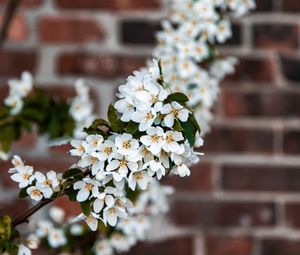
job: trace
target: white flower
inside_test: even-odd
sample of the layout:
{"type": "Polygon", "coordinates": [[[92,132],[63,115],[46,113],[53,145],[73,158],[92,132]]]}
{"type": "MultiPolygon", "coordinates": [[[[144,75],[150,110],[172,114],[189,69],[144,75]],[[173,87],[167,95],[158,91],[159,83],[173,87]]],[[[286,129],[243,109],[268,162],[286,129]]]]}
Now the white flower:
{"type": "Polygon", "coordinates": [[[91,153],[95,151],[101,145],[104,140],[102,135],[89,135],[86,137],[86,141],[83,142],[82,145],[84,148],[86,153],[91,153]]]}
{"type": "Polygon", "coordinates": [[[113,250],[109,242],[105,240],[100,240],[102,241],[96,241],[94,248],[95,254],[98,255],[113,255],[113,250]]]}
{"type": "Polygon", "coordinates": [[[65,212],[61,208],[54,206],[55,207],[51,207],[49,211],[49,215],[54,222],[58,223],[62,223],[65,217],[65,212]]]}
{"type": "Polygon", "coordinates": [[[147,148],[152,154],[157,155],[159,154],[165,142],[165,135],[163,129],[160,127],[151,127],[146,131],[147,135],[141,136],[140,140],[147,148]]]}
{"type": "Polygon", "coordinates": [[[94,157],[98,158],[98,160],[103,161],[107,161],[105,160],[111,161],[111,160],[117,153],[116,147],[114,143],[113,142],[109,140],[105,140],[102,144],[97,147],[97,150],[90,154],[94,157]]]}
{"type": "Polygon", "coordinates": [[[89,178],[85,178],[81,181],[79,181],[75,183],[73,187],[75,191],[76,190],[80,190],[79,191],[76,198],[77,201],[80,202],[86,201],[90,196],[91,194],[96,195],[98,194],[98,188],[100,185],[98,182],[89,178]]]}
{"type": "Polygon", "coordinates": [[[85,147],[84,149],[83,142],[85,141],[79,140],[72,140],[71,143],[71,145],[75,148],[70,150],[70,154],[73,156],[81,157],[85,152],[85,147]]]}
{"type": "Polygon", "coordinates": [[[145,190],[147,187],[150,180],[150,176],[148,175],[147,171],[137,171],[135,172],[131,172],[128,179],[128,184],[131,189],[133,190],[137,189],[136,188],[137,183],[139,187],[143,190],[145,190]]]}
{"type": "Polygon", "coordinates": [[[133,102],[131,98],[125,98],[117,101],[114,105],[115,109],[120,113],[122,113],[121,120],[125,122],[129,122],[131,120],[132,116],[132,115],[135,111],[134,103],[133,102]]]}
{"type": "Polygon", "coordinates": [[[120,218],[124,218],[128,215],[127,214],[125,210],[126,209],[121,208],[114,204],[115,205],[109,206],[111,207],[106,207],[103,211],[103,221],[106,225],[107,223],[111,226],[116,226],[119,217],[120,218]]]}
{"type": "Polygon", "coordinates": [[[46,198],[50,198],[53,193],[52,189],[48,187],[49,188],[45,187],[30,186],[26,191],[27,191],[28,195],[30,195],[31,199],[36,200],[34,201],[39,201],[43,199],[44,197],[46,198]]]}
{"type": "Polygon", "coordinates": [[[171,104],[167,104],[163,106],[161,113],[166,115],[164,119],[164,122],[167,127],[172,127],[174,124],[174,120],[177,119],[178,119],[183,122],[186,122],[188,118],[189,113],[188,110],[178,103],[176,102],[172,102],[171,104]]]}
{"type": "Polygon", "coordinates": [[[89,154],[85,154],[78,163],[78,166],[82,168],[91,167],[92,173],[94,175],[95,175],[100,171],[104,169],[104,163],[103,161],[99,161],[97,157],[92,156],[89,154]]]}
{"type": "Polygon", "coordinates": [[[48,239],[49,245],[53,248],[57,248],[63,246],[67,243],[67,239],[65,235],[65,234],[62,229],[51,229],[48,235],[48,239]]]}
{"type": "Polygon", "coordinates": [[[23,161],[19,156],[15,155],[14,154],[12,161],[12,163],[16,169],[21,168],[23,168],[25,166],[23,161]]]}
{"type": "Polygon", "coordinates": [[[40,243],[40,239],[37,235],[33,234],[31,234],[27,237],[26,242],[27,246],[31,249],[37,249],[40,243]]]}
{"type": "Polygon", "coordinates": [[[21,75],[21,79],[19,80],[9,80],[10,94],[12,95],[16,95],[23,98],[27,96],[31,91],[33,86],[33,80],[32,75],[28,72],[23,72],[21,75]]]}
{"type": "Polygon", "coordinates": [[[2,150],[1,149],[1,143],[0,146],[0,160],[7,161],[9,159],[10,155],[10,154],[2,150]]]}
{"type": "Polygon", "coordinates": [[[92,110],[93,106],[92,103],[85,99],[79,98],[75,98],[72,103],[70,109],[70,113],[73,118],[78,122],[82,121],[88,116],[92,114],[92,110]]]}
{"type": "Polygon", "coordinates": [[[137,155],[139,147],[139,143],[135,138],[134,140],[132,136],[133,135],[124,133],[125,134],[120,135],[115,138],[115,144],[117,148],[117,150],[121,155],[133,157],[137,155]]]}
{"type": "Polygon", "coordinates": [[[10,111],[11,115],[16,115],[20,113],[23,107],[23,101],[21,97],[17,95],[11,95],[4,100],[5,105],[9,106],[11,109],[10,111]]]}
{"type": "Polygon", "coordinates": [[[87,217],[86,217],[85,221],[89,227],[92,231],[96,231],[98,228],[98,222],[99,216],[97,214],[93,213],[92,213],[87,217]]]}
{"type": "Polygon", "coordinates": [[[112,247],[116,249],[118,253],[119,252],[124,252],[128,251],[131,246],[133,245],[132,241],[133,237],[122,235],[124,234],[118,233],[113,233],[110,239],[112,247]]]}
{"type": "Polygon", "coordinates": [[[35,177],[33,175],[33,168],[30,166],[26,166],[22,167],[18,167],[16,170],[19,172],[13,174],[11,177],[12,180],[19,183],[19,188],[23,188],[26,187],[31,184],[35,177]]]}
{"type": "Polygon", "coordinates": [[[159,180],[163,177],[161,176],[165,176],[166,172],[164,167],[160,161],[158,160],[151,160],[151,161],[146,163],[143,165],[143,169],[148,169],[148,172],[150,176],[154,176],[152,175],[156,174],[158,180],[159,180]]]}
{"type": "Polygon", "coordinates": [[[149,109],[144,111],[137,111],[133,113],[131,119],[135,122],[139,123],[139,131],[145,131],[152,126],[153,123],[156,118],[156,111],[152,108],[149,109]]]}
{"type": "Polygon", "coordinates": [[[53,226],[52,222],[44,220],[39,220],[41,221],[38,221],[36,225],[38,226],[36,226],[37,228],[36,233],[38,237],[43,238],[47,236],[52,228],[53,228],[53,226]]]}
{"type": "Polygon", "coordinates": [[[23,244],[20,244],[18,247],[18,255],[30,255],[32,254],[30,249],[23,244]]]}
{"type": "Polygon", "coordinates": [[[82,225],[78,224],[73,224],[70,228],[70,233],[75,236],[79,236],[83,234],[84,230],[82,225]]]}
{"type": "Polygon", "coordinates": [[[177,142],[185,140],[181,132],[175,131],[167,131],[166,134],[165,143],[163,147],[163,149],[167,152],[173,152],[179,154],[185,153],[184,152],[184,147],[177,142]]]}
{"type": "Polygon", "coordinates": [[[190,176],[190,172],[191,173],[189,168],[183,163],[182,163],[178,165],[173,168],[173,173],[180,176],[181,177],[190,176]]]}
{"type": "Polygon", "coordinates": [[[104,192],[102,193],[100,193],[97,197],[96,195],[96,199],[93,204],[93,209],[95,213],[100,213],[104,207],[105,205],[109,207],[114,205],[115,201],[114,197],[111,195],[104,192]]]}
{"type": "Polygon", "coordinates": [[[120,182],[123,178],[127,177],[129,170],[132,171],[136,171],[138,168],[138,164],[130,159],[132,158],[125,157],[121,155],[118,155],[107,165],[106,170],[107,172],[111,172],[115,181],[120,182]]]}
{"type": "Polygon", "coordinates": [[[47,172],[46,176],[43,174],[39,172],[36,172],[35,174],[35,178],[37,181],[37,182],[36,186],[44,188],[52,188],[54,192],[55,191],[58,191],[59,189],[60,180],[58,179],[60,178],[58,174],[57,176],[57,173],[52,170],[52,171],[47,172]]]}

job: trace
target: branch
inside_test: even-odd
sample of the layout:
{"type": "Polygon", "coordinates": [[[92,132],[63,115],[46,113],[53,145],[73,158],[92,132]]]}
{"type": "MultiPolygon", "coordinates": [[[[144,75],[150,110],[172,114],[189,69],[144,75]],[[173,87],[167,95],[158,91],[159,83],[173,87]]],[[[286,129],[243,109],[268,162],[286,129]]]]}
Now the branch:
{"type": "Polygon", "coordinates": [[[5,40],[6,40],[9,29],[14,16],[16,12],[18,7],[22,0],[10,0],[7,6],[4,16],[2,24],[3,24],[0,33],[0,48],[2,47],[5,40]]]}
{"type": "Polygon", "coordinates": [[[23,223],[28,221],[26,220],[32,215],[43,207],[55,200],[53,199],[45,199],[47,200],[43,200],[31,208],[24,214],[14,220],[13,220],[12,224],[15,228],[18,224],[19,225],[23,223]]]}

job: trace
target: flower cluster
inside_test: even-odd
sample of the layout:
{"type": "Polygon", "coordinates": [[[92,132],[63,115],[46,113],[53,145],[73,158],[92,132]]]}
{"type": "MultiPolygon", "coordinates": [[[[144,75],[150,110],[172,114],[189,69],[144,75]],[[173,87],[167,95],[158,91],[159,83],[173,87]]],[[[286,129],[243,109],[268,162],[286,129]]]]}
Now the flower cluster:
{"type": "Polygon", "coordinates": [[[159,63],[155,60],[152,66],[148,71],[134,72],[134,75],[129,77],[125,85],[120,86],[118,95],[120,99],[115,104],[115,108],[111,105],[108,115],[110,122],[111,130],[105,133],[100,129],[87,129],[88,134],[85,139],[71,141],[73,148],[70,152],[72,156],[80,157],[76,167],[90,172],[85,178],[75,183],[73,189],[77,192],[76,197],[77,202],[88,204],[85,214],[85,220],[93,231],[97,229],[98,219],[111,226],[115,226],[119,220],[127,217],[130,202],[126,197],[126,191],[127,187],[133,191],[140,190],[146,190],[153,180],[158,180],[170,173],[183,177],[190,175],[189,165],[199,160],[193,148],[197,139],[202,146],[202,140],[199,136],[200,129],[192,114],[186,106],[187,99],[185,95],[180,93],[172,94],[163,86],[164,82],[159,63]],[[116,111],[121,114],[120,120],[116,111]]]}
{"type": "Polygon", "coordinates": [[[25,98],[32,91],[33,85],[33,80],[32,75],[28,72],[23,72],[20,80],[14,80],[16,79],[10,80],[8,81],[9,87],[9,95],[4,101],[5,105],[9,107],[10,107],[10,111],[11,115],[15,115],[19,113],[22,109],[23,105],[23,98],[25,98]]]}
{"type": "MultiPolygon", "coordinates": [[[[116,252],[119,253],[126,252],[139,241],[144,240],[146,232],[150,227],[151,217],[156,216],[160,213],[164,213],[168,208],[167,198],[172,192],[172,188],[165,186],[161,186],[157,181],[153,181],[149,186],[149,188],[140,195],[128,212],[128,218],[120,220],[111,234],[101,232],[92,235],[93,243],[92,248],[95,255],[112,255],[116,252]]],[[[31,255],[30,249],[36,249],[42,241],[47,243],[51,248],[65,252],[62,254],[70,254],[77,249],[76,244],[76,240],[83,240],[83,237],[89,235],[89,230],[77,222],[79,218],[67,218],[63,209],[55,206],[50,208],[49,212],[50,220],[31,220],[30,225],[32,230],[30,235],[26,239],[19,247],[19,251],[26,255],[31,255]]]]}
{"type": "Polygon", "coordinates": [[[93,105],[90,99],[89,94],[89,87],[88,87],[83,79],[78,79],[75,83],[75,88],[77,95],[71,102],[70,109],[70,114],[76,122],[76,126],[73,133],[75,138],[80,138],[84,137],[84,133],[82,132],[83,128],[88,127],[96,117],[93,114],[93,105]]]}
{"type": "Polygon", "coordinates": [[[153,56],[161,59],[166,81],[174,91],[179,91],[186,94],[190,98],[189,105],[195,111],[195,115],[201,126],[203,136],[209,129],[208,123],[211,119],[211,108],[217,97],[218,91],[218,85],[225,75],[234,71],[234,66],[238,60],[231,57],[224,58],[219,56],[215,48],[215,43],[224,43],[232,34],[230,20],[230,15],[239,16],[243,15],[256,6],[254,0],[220,0],[216,1],[206,0],[173,0],[171,10],[170,18],[162,22],[163,31],[158,32],[157,37],[158,43],[153,52],[153,56]]]}
{"type": "Polygon", "coordinates": [[[21,188],[23,192],[31,197],[34,201],[39,201],[45,198],[47,199],[51,197],[54,193],[60,191],[60,184],[62,180],[62,175],[52,171],[47,172],[46,175],[38,171],[34,171],[32,166],[26,165],[19,156],[14,156],[12,162],[14,167],[9,169],[9,173],[13,175],[11,175],[11,179],[19,184],[19,188],[21,188]]]}

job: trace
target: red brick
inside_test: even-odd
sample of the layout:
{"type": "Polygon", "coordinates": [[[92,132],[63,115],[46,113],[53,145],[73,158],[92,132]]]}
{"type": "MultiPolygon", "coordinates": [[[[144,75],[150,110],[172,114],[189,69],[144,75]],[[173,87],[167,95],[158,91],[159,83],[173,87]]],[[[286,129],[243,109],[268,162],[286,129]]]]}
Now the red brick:
{"type": "Polygon", "coordinates": [[[250,239],[249,238],[241,237],[236,237],[232,238],[228,237],[210,236],[209,236],[206,241],[206,247],[207,255],[251,255],[253,250],[253,245],[250,239]]]}
{"type": "Polygon", "coordinates": [[[283,73],[283,74],[287,80],[295,82],[299,82],[300,80],[300,59],[294,56],[294,54],[290,54],[292,55],[282,55],[280,59],[281,61],[281,65],[283,73]]]}
{"type": "Polygon", "coordinates": [[[47,17],[43,17],[39,22],[38,27],[39,37],[41,42],[46,43],[82,43],[93,41],[97,42],[103,40],[104,36],[103,30],[97,22],[93,19],[81,18],[71,17],[73,18],[63,17],[49,16],[47,17]]]}
{"type": "MultiPolygon", "coordinates": [[[[28,8],[35,8],[39,6],[43,3],[43,0],[28,0],[24,1],[21,1],[21,7],[28,8]]],[[[0,5],[4,5],[6,6],[8,4],[9,0],[0,0],[0,5]]]]}
{"type": "Polygon", "coordinates": [[[213,178],[212,167],[210,164],[206,164],[201,162],[197,165],[192,167],[192,172],[190,177],[184,178],[178,178],[178,176],[171,176],[166,178],[165,184],[173,186],[176,190],[181,191],[208,191],[212,189],[213,183],[213,178]]]}
{"type": "Polygon", "coordinates": [[[13,151],[23,149],[29,149],[33,150],[37,141],[37,137],[36,134],[32,133],[29,133],[23,130],[21,138],[18,141],[14,142],[14,143],[11,149],[13,151]]]}
{"type": "Polygon", "coordinates": [[[10,78],[13,76],[18,77],[19,77],[21,73],[25,70],[29,71],[29,72],[33,73],[36,67],[37,61],[36,61],[37,56],[35,52],[36,51],[30,50],[23,51],[17,50],[0,50],[0,58],[2,63],[6,63],[0,65],[0,76],[6,76],[10,78]]]}
{"type": "Polygon", "coordinates": [[[272,10],[273,8],[273,0],[256,0],[255,3],[256,3],[256,7],[255,12],[267,12],[272,10]]]}
{"type": "Polygon", "coordinates": [[[261,255],[299,255],[300,251],[300,243],[299,241],[283,239],[267,239],[262,242],[262,251],[261,255]]]}
{"type": "Polygon", "coordinates": [[[300,12],[300,6],[298,1],[296,0],[286,0],[282,1],[282,10],[286,12],[292,12],[290,13],[300,12]]]}
{"type": "Polygon", "coordinates": [[[21,215],[29,208],[29,206],[26,199],[20,199],[16,198],[15,200],[9,201],[1,201],[0,210],[0,217],[3,215],[8,215],[13,219],[21,215]]]}
{"type": "Polygon", "coordinates": [[[233,89],[228,89],[222,91],[223,101],[224,107],[223,107],[225,116],[230,118],[245,117],[265,118],[278,117],[286,118],[287,117],[298,117],[300,113],[300,91],[290,91],[278,90],[274,89],[266,91],[236,91],[233,89]]]}
{"type": "Polygon", "coordinates": [[[253,42],[255,47],[263,48],[281,51],[288,50],[292,50],[297,48],[299,44],[299,27],[296,25],[274,24],[263,24],[261,25],[255,25],[253,28],[254,40],[253,42]]]}
{"type": "Polygon", "coordinates": [[[300,168],[290,167],[286,167],[278,165],[274,166],[268,166],[258,165],[254,166],[248,165],[242,164],[244,165],[226,165],[222,167],[222,185],[225,190],[253,191],[256,192],[260,191],[291,192],[300,192],[300,168]]]}
{"type": "Polygon", "coordinates": [[[291,154],[300,154],[300,130],[285,130],[283,136],[283,149],[284,153],[291,154]]]}
{"type": "Polygon", "coordinates": [[[108,78],[114,77],[122,75],[129,75],[132,71],[137,69],[144,65],[145,61],[145,57],[125,56],[111,55],[99,54],[97,55],[84,52],[79,53],[65,53],[59,56],[57,66],[57,72],[64,75],[67,74],[79,75],[94,76],[102,76],[108,78]]]}
{"type": "Polygon", "coordinates": [[[284,206],[285,214],[284,212],[285,217],[285,221],[287,226],[290,228],[295,228],[299,229],[300,227],[300,219],[299,215],[300,211],[300,204],[298,203],[289,203],[284,206]]]}
{"type": "Polygon", "coordinates": [[[56,4],[59,8],[70,9],[82,9],[97,10],[122,11],[126,11],[149,10],[154,10],[158,9],[161,5],[159,0],[112,0],[108,1],[88,0],[83,1],[79,0],[56,0],[56,4]]]}
{"type": "Polygon", "coordinates": [[[171,217],[174,223],[180,226],[206,228],[218,227],[218,228],[241,227],[249,226],[253,227],[266,226],[270,226],[274,225],[275,217],[275,211],[273,203],[245,202],[221,201],[212,199],[205,201],[181,200],[179,199],[174,202],[170,211],[171,217]]]}
{"type": "Polygon", "coordinates": [[[125,44],[135,44],[153,45],[155,42],[155,34],[160,28],[159,23],[157,22],[148,22],[140,20],[131,20],[129,21],[123,21],[120,28],[121,32],[121,42],[125,44]]]}
{"type": "MultiPolygon", "coordinates": [[[[27,21],[24,16],[20,15],[16,15],[13,19],[8,33],[8,40],[16,42],[20,42],[25,41],[28,37],[28,32],[27,21]]],[[[3,16],[0,16],[0,27],[2,26],[3,18],[3,16]]]]}
{"type": "Polygon", "coordinates": [[[272,153],[273,149],[273,135],[272,130],[264,130],[253,128],[246,128],[219,126],[216,125],[212,127],[212,131],[206,136],[203,151],[213,153],[239,153],[237,154],[246,153],[272,153]]]}
{"type": "Polygon", "coordinates": [[[157,242],[144,242],[140,243],[131,250],[128,254],[129,255],[141,255],[139,254],[148,255],[160,254],[167,255],[193,255],[193,239],[190,237],[178,237],[163,241],[157,242]]]}
{"type": "Polygon", "coordinates": [[[52,203],[52,206],[57,206],[63,209],[66,213],[66,218],[70,218],[74,217],[78,215],[82,212],[80,205],[78,202],[72,202],[66,197],[68,196],[64,196],[56,200],[52,203]]]}
{"type": "Polygon", "coordinates": [[[248,56],[249,57],[238,57],[239,59],[239,63],[236,68],[234,74],[227,76],[227,81],[236,81],[257,82],[272,82],[274,78],[275,70],[275,66],[273,61],[269,59],[260,58],[256,58],[248,56]]]}

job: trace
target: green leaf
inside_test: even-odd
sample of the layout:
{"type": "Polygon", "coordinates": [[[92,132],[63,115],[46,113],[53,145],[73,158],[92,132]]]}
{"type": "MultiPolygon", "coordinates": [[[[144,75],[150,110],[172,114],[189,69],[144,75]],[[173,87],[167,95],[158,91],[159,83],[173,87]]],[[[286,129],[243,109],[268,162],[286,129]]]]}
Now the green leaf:
{"type": "Polygon", "coordinates": [[[196,119],[193,114],[189,114],[188,122],[192,123],[195,127],[199,133],[201,133],[201,129],[196,119]]]}
{"type": "Polygon", "coordinates": [[[18,254],[18,250],[19,250],[18,246],[11,241],[4,241],[4,248],[7,252],[8,254],[12,255],[16,255],[18,254]]]}
{"type": "Polygon", "coordinates": [[[91,212],[91,201],[89,200],[85,201],[80,203],[80,204],[82,211],[84,214],[84,215],[89,216],[91,212]]]}
{"type": "Polygon", "coordinates": [[[130,121],[125,129],[127,133],[129,133],[133,135],[134,134],[138,131],[139,124],[135,122],[131,121],[130,121]]]}
{"type": "Polygon", "coordinates": [[[20,198],[24,198],[28,196],[27,189],[29,187],[24,187],[26,188],[23,188],[19,191],[18,196],[20,198]]]}
{"type": "Polygon", "coordinates": [[[181,125],[179,121],[176,119],[174,123],[173,129],[176,131],[180,132],[184,130],[181,125]]]}
{"type": "Polygon", "coordinates": [[[189,99],[185,94],[178,92],[171,94],[165,99],[166,102],[170,102],[175,101],[179,103],[185,103],[189,101],[189,99]]]}
{"type": "Polygon", "coordinates": [[[112,104],[110,104],[108,109],[108,113],[107,116],[111,126],[111,129],[115,132],[119,132],[125,127],[125,123],[120,120],[119,117],[119,116],[116,110],[112,104]]]}
{"type": "Polygon", "coordinates": [[[195,142],[196,129],[195,129],[193,125],[192,125],[188,122],[180,122],[180,123],[183,128],[183,133],[184,135],[188,140],[191,146],[194,146],[195,142]]]}
{"type": "Polygon", "coordinates": [[[11,236],[11,222],[12,222],[10,217],[7,215],[5,215],[0,218],[0,239],[5,240],[9,240],[11,236]]]}
{"type": "Polygon", "coordinates": [[[77,168],[73,168],[69,169],[63,173],[63,178],[66,179],[70,178],[78,174],[83,174],[81,170],[77,168]]]}
{"type": "Polygon", "coordinates": [[[110,127],[109,123],[105,120],[101,119],[98,119],[94,120],[91,126],[97,128],[103,126],[110,128],[110,127]]]}
{"type": "Polygon", "coordinates": [[[76,199],[78,191],[73,189],[72,187],[66,191],[71,202],[72,200],[72,202],[76,201],[76,199]]]}

